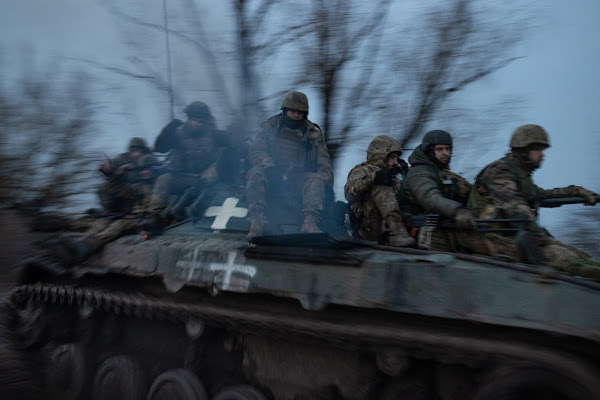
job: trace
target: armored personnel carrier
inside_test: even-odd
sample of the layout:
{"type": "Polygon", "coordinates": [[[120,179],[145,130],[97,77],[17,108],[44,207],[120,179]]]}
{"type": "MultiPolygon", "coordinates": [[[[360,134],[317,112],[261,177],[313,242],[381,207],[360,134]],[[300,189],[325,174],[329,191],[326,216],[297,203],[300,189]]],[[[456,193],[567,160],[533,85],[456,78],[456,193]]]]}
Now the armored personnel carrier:
{"type": "Polygon", "coordinates": [[[31,259],[11,297],[13,335],[35,369],[43,375],[48,396],[63,399],[137,399],[236,400],[289,399],[586,400],[600,398],[600,284],[540,267],[466,255],[379,246],[344,235],[290,233],[258,237],[251,243],[246,242],[247,225],[244,199],[216,192],[201,218],[180,223],[153,237],[143,233],[120,238],[81,264],[70,268],[31,259]]]}

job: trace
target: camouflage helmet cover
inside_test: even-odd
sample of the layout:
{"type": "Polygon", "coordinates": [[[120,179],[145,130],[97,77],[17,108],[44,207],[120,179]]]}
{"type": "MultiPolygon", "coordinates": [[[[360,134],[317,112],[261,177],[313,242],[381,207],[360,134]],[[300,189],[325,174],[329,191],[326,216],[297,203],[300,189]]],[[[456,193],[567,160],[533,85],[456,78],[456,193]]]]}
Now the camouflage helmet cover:
{"type": "Polygon", "coordinates": [[[309,107],[307,96],[303,93],[298,91],[292,91],[287,93],[283,100],[281,105],[281,109],[290,109],[304,112],[308,115],[309,107]]]}
{"type": "Polygon", "coordinates": [[[131,149],[135,147],[140,148],[142,149],[143,153],[149,153],[150,151],[145,140],[143,138],[139,137],[133,137],[129,142],[129,143],[128,147],[131,152],[131,149]]]}
{"type": "Polygon", "coordinates": [[[369,162],[377,164],[381,166],[387,166],[387,159],[390,154],[395,152],[399,155],[402,154],[403,150],[400,144],[396,140],[389,136],[385,135],[379,135],[372,140],[368,147],[367,152],[367,159],[369,162]]]}
{"type": "Polygon", "coordinates": [[[533,124],[527,124],[518,127],[514,132],[511,138],[510,143],[510,148],[525,148],[532,144],[541,144],[550,147],[550,143],[548,134],[541,126],[533,124]]]}
{"type": "Polygon", "coordinates": [[[192,118],[202,120],[212,120],[213,117],[211,113],[210,109],[206,103],[198,101],[195,101],[185,107],[184,112],[187,114],[188,118],[192,118]]]}
{"type": "Polygon", "coordinates": [[[427,152],[431,146],[440,145],[446,145],[453,146],[453,140],[451,135],[449,132],[442,130],[431,130],[425,134],[422,140],[420,147],[423,151],[427,152]]]}

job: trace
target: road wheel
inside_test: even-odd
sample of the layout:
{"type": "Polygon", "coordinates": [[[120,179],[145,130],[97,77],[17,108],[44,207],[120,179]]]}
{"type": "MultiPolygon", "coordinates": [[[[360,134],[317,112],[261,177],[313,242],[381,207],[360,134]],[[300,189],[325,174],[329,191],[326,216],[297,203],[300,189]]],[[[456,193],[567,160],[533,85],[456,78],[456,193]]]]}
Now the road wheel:
{"type": "Polygon", "coordinates": [[[144,372],[140,365],[130,356],[121,355],[111,357],[104,361],[97,370],[94,379],[92,390],[92,400],[132,400],[143,399],[146,393],[147,385],[144,372]]]}
{"type": "Polygon", "coordinates": [[[222,390],[216,394],[213,400],[267,400],[267,397],[258,390],[251,386],[247,385],[237,385],[222,390]]]}
{"type": "Polygon", "coordinates": [[[14,333],[23,347],[27,348],[42,343],[46,327],[44,316],[45,314],[46,316],[45,307],[42,303],[38,303],[30,299],[23,307],[15,310],[14,314],[15,324],[14,333]]]}
{"type": "MultiPolygon", "coordinates": [[[[543,400],[551,399],[564,400],[582,400],[594,398],[598,394],[595,388],[583,386],[566,377],[555,372],[538,366],[530,365],[511,365],[498,368],[485,376],[476,392],[473,400],[543,400]]],[[[594,386],[598,386],[597,382],[594,386]]]]}
{"type": "Polygon", "coordinates": [[[148,393],[147,400],[208,400],[208,396],[203,384],[193,372],[185,369],[173,369],[165,372],[158,376],[154,381],[148,393]]]}
{"type": "Polygon", "coordinates": [[[67,343],[59,346],[51,350],[49,354],[49,363],[46,372],[46,380],[48,389],[54,398],[68,400],[77,398],[81,392],[84,386],[88,372],[88,366],[84,348],[80,343],[67,343]]]}
{"type": "Polygon", "coordinates": [[[419,400],[428,398],[426,394],[426,389],[423,383],[419,380],[415,378],[400,378],[390,383],[384,388],[379,400],[387,400],[402,399],[419,400]]]}

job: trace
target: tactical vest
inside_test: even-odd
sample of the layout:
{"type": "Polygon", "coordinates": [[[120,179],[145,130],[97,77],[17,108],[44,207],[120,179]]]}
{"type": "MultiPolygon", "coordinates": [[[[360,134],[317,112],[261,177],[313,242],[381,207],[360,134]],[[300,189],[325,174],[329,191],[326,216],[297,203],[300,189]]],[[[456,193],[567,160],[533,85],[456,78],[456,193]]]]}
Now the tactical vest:
{"type": "Polygon", "coordinates": [[[306,169],[309,164],[309,155],[311,144],[306,129],[290,129],[282,125],[277,133],[272,154],[273,159],[276,165],[286,168],[291,168],[306,169]]]}

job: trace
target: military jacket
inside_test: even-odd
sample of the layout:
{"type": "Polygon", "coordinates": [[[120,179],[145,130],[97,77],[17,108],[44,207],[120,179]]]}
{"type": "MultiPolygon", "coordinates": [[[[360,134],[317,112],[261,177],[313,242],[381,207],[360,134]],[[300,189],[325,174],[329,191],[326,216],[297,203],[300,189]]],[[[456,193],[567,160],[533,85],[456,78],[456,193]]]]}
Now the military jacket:
{"type": "Polygon", "coordinates": [[[411,165],[407,174],[403,190],[405,199],[402,203],[402,209],[405,214],[412,215],[427,213],[436,213],[447,218],[453,218],[458,208],[463,207],[468,198],[471,185],[459,175],[448,170],[442,170],[434,164],[420,147],[416,147],[408,160],[411,165]]]}
{"type": "Polygon", "coordinates": [[[398,196],[403,183],[394,175],[390,190],[373,190],[379,186],[375,183],[376,173],[381,170],[391,170],[386,159],[390,148],[389,143],[383,139],[378,146],[374,147],[371,153],[367,152],[368,156],[367,161],[357,165],[349,172],[344,189],[345,198],[349,202],[352,212],[353,226],[361,238],[378,242],[383,239],[382,225],[384,221],[378,205],[385,205],[384,209],[391,210],[395,209],[399,212],[398,196]]]}
{"type": "Polygon", "coordinates": [[[109,180],[122,179],[120,178],[124,178],[119,174],[117,172],[119,168],[125,165],[130,164],[136,165],[136,160],[131,156],[129,152],[120,154],[116,157],[109,160],[111,171],[106,175],[109,180]]]}
{"type": "MultiPolygon", "coordinates": [[[[130,163],[135,167],[137,167],[137,161],[128,153],[123,153],[118,156],[110,160],[111,172],[106,176],[110,184],[115,187],[132,184],[139,181],[139,168],[127,169],[120,173],[117,172],[119,168],[130,163]]],[[[152,162],[158,165],[158,160],[152,157],[152,162]]]]}
{"type": "Polygon", "coordinates": [[[185,128],[185,124],[179,124],[178,126],[172,122],[165,128],[157,138],[155,142],[155,150],[163,153],[170,152],[168,159],[170,168],[193,174],[201,174],[210,167],[214,168],[215,163],[223,149],[220,145],[217,137],[218,131],[210,126],[204,133],[196,135],[187,134],[185,128]]]}
{"type": "Polygon", "coordinates": [[[468,207],[477,218],[510,218],[535,220],[537,215],[536,203],[547,198],[558,198],[578,195],[577,187],[572,185],[567,187],[545,190],[535,185],[532,180],[531,175],[533,171],[510,152],[505,157],[490,164],[483,169],[477,177],[472,191],[468,200],[468,207]]]}
{"type": "Polygon", "coordinates": [[[270,118],[262,124],[261,130],[254,141],[249,150],[249,157],[253,166],[265,169],[276,166],[285,169],[299,169],[309,172],[315,172],[323,179],[326,185],[333,185],[333,166],[321,130],[314,124],[307,120],[303,128],[291,129],[282,124],[283,115],[279,114],[270,118]]]}
{"type": "MultiPolygon", "coordinates": [[[[376,172],[382,169],[381,167],[367,162],[365,162],[357,165],[349,172],[344,190],[346,200],[349,202],[355,221],[354,225],[361,237],[377,241],[379,240],[379,233],[381,230],[382,217],[379,212],[376,205],[375,200],[372,196],[372,190],[375,185],[375,176],[376,172]]],[[[392,189],[393,195],[388,196],[391,198],[381,198],[380,201],[384,201],[389,203],[398,202],[397,198],[403,183],[394,175],[392,185],[392,189]]],[[[385,194],[380,194],[380,196],[385,196],[385,194]]]]}

